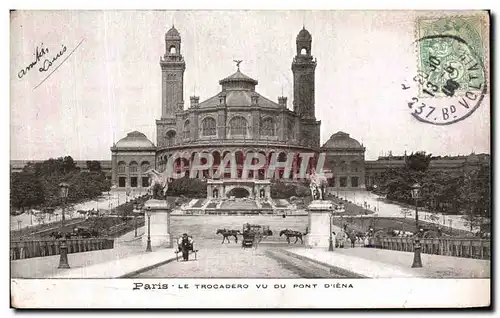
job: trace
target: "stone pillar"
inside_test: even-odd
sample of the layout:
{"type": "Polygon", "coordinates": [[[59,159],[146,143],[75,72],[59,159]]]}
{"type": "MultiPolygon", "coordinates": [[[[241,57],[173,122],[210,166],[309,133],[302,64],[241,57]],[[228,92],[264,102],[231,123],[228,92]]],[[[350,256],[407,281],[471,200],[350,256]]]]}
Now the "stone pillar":
{"type": "Polygon", "coordinates": [[[207,187],[207,197],[208,199],[212,199],[213,197],[213,186],[212,184],[208,184],[207,187]]]}
{"type": "Polygon", "coordinates": [[[307,208],[308,212],[308,233],[305,238],[305,245],[310,248],[328,248],[329,244],[330,232],[330,214],[332,213],[333,209],[332,203],[330,201],[322,200],[313,200],[307,208]]]}
{"type": "Polygon", "coordinates": [[[170,220],[171,206],[164,200],[150,199],[144,205],[145,229],[142,241],[145,249],[146,248],[148,236],[148,211],[151,213],[150,222],[151,247],[172,248],[173,246],[173,242],[172,237],[169,231],[170,225],[170,220]]]}

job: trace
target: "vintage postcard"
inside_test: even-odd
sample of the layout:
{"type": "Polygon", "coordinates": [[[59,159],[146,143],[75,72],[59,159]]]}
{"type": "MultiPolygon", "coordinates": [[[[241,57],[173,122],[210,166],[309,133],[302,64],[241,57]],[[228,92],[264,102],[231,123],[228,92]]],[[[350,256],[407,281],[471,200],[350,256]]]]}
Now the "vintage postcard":
{"type": "Polygon", "coordinates": [[[190,10],[150,11],[20,10],[10,12],[10,251],[11,307],[18,308],[457,308],[490,306],[491,261],[490,50],[490,14],[486,11],[200,11],[190,10]]]}

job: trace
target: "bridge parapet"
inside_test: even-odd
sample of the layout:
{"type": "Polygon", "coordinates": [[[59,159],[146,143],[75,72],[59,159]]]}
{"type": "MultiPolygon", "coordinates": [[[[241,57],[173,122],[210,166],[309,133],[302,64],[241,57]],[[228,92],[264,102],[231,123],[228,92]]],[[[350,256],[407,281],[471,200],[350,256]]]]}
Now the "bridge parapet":
{"type": "MultiPolygon", "coordinates": [[[[434,238],[420,239],[421,248],[422,253],[447,256],[482,259],[491,259],[491,241],[486,239],[464,238],[449,238],[434,238]]],[[[387,237],[379,237],[375,239],[375,247],[378,248],[400,251],[413,252],[414,244],[414,238],[387,237]]]]}
{"type": "MultiPolygon", "coordinates": [[[[58,239],[41,239],[37,240],[24,241],[24,240],[11,241],[10,248],[10,260],[26,259],[27,258],[51,256],[60,254],[60,248],[62,240],[58,239]]],[[[113,249],[115,240],[106,238],[92,238],[90,239],[69,239],[65,241],[68,248],[68,253],[75,253],[92,251],[96,250],[113,249]]]]}

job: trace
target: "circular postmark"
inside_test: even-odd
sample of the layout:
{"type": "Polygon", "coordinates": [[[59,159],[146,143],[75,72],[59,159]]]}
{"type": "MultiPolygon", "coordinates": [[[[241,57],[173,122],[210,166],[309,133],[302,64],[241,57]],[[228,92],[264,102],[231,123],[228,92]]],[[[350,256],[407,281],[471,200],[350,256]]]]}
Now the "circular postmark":
{"type": "Polygon", "coordinates": [[[406,90],[412,86],[416,88],[416,94],[412,94],[407,101],[407,105],[413,117],[422,122],[437,125],[448,125],[463,120],[473,114],[476,109],[480,106],[487,92],[486,72],[480,50],[470,45],[460,36],[448,34],[435,34],[423,36],[415,42],[419,48],[419,66],[414,77],[402,85],[402,89],[406,90]]]}

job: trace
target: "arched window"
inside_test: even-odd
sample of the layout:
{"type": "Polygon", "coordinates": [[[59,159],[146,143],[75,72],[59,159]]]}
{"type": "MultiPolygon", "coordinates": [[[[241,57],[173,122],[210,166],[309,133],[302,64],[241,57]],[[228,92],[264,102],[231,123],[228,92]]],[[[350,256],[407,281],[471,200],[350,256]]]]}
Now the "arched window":
{"type": "Polygon", "coordinates": [[[170,54],[176,54],[176,47],[172,45],[169,49],[170,54]]]}
{"type": "Polygon", "coordinates": [[[170,147],[174,145],[175,144],[175,140],[176,132],[172,130],[168,130],[165,136],[165,146],[170,147]]]}
{"type": "Polygon", "coordinates": [[[333,171],[336,167],[337,163],[334,159],[330,157],[330,158],[327,159],[328,168],[329,168],[333,171]]]}
{"type": "Polygon", "coordinates": [[[269,117],[262,121],[260,130],[260,134],[264,136],[275,136],[275,124],[273,119],[269,117]]]}
{"type": "Polygon", "coordinates": [[[341,164],[341,171],[344,172],[348,171],[347,162],[345,161],[341,161],[340,166],[341,164]]]}
{"type": "Polygon", "coordinates": [[[351,171],[354,172],[358,172],[359,170],[359,165],[357,161],[352,161],[351,164],[351,171]]]}
{"type": "Polygon", "coordinates": [[[307,55],[307,49],[306,48],[302,48],[301,51],[301,55],[307,55]]]}
{"type": "Polygon", "coordinates": [[[138,171],[138,166],[137,162],[133,161],[129,164],[129,173],[137,173],[138,171]]]}
{"type": "Polygon", "coordinates": [[[118,173],[122,173],[122,174],[126,172],[126,163],[122,161],[121,160],[118,164],[118,173]]]}
{"type": "Polygon", "coordinates": [[[141,164],[141,171],[143,172],[147,172],[150,168],[150,163],[147,161],[143,161],[141,164]]]}
{"type": "Polygon", "coordinates": [[[210,117],[207,117],[203,119],[202,124],[202,135],[205,136],[215,136],[216,134],[216,121],[214,118],[210,117]]]}
{"type": "Polygon", "coordinates": [[[246,135],[247,133],[247,123],[246,119],[240,116],[235,116],[229,121],[230,133],[232,135],[246,135]]]}
{"type": "Polygon", "coordinates": [[[183,138],[186,139],[190,138],[190,121],[188,120],[186,120],[184,124],[183,134],[183,138]]]}

